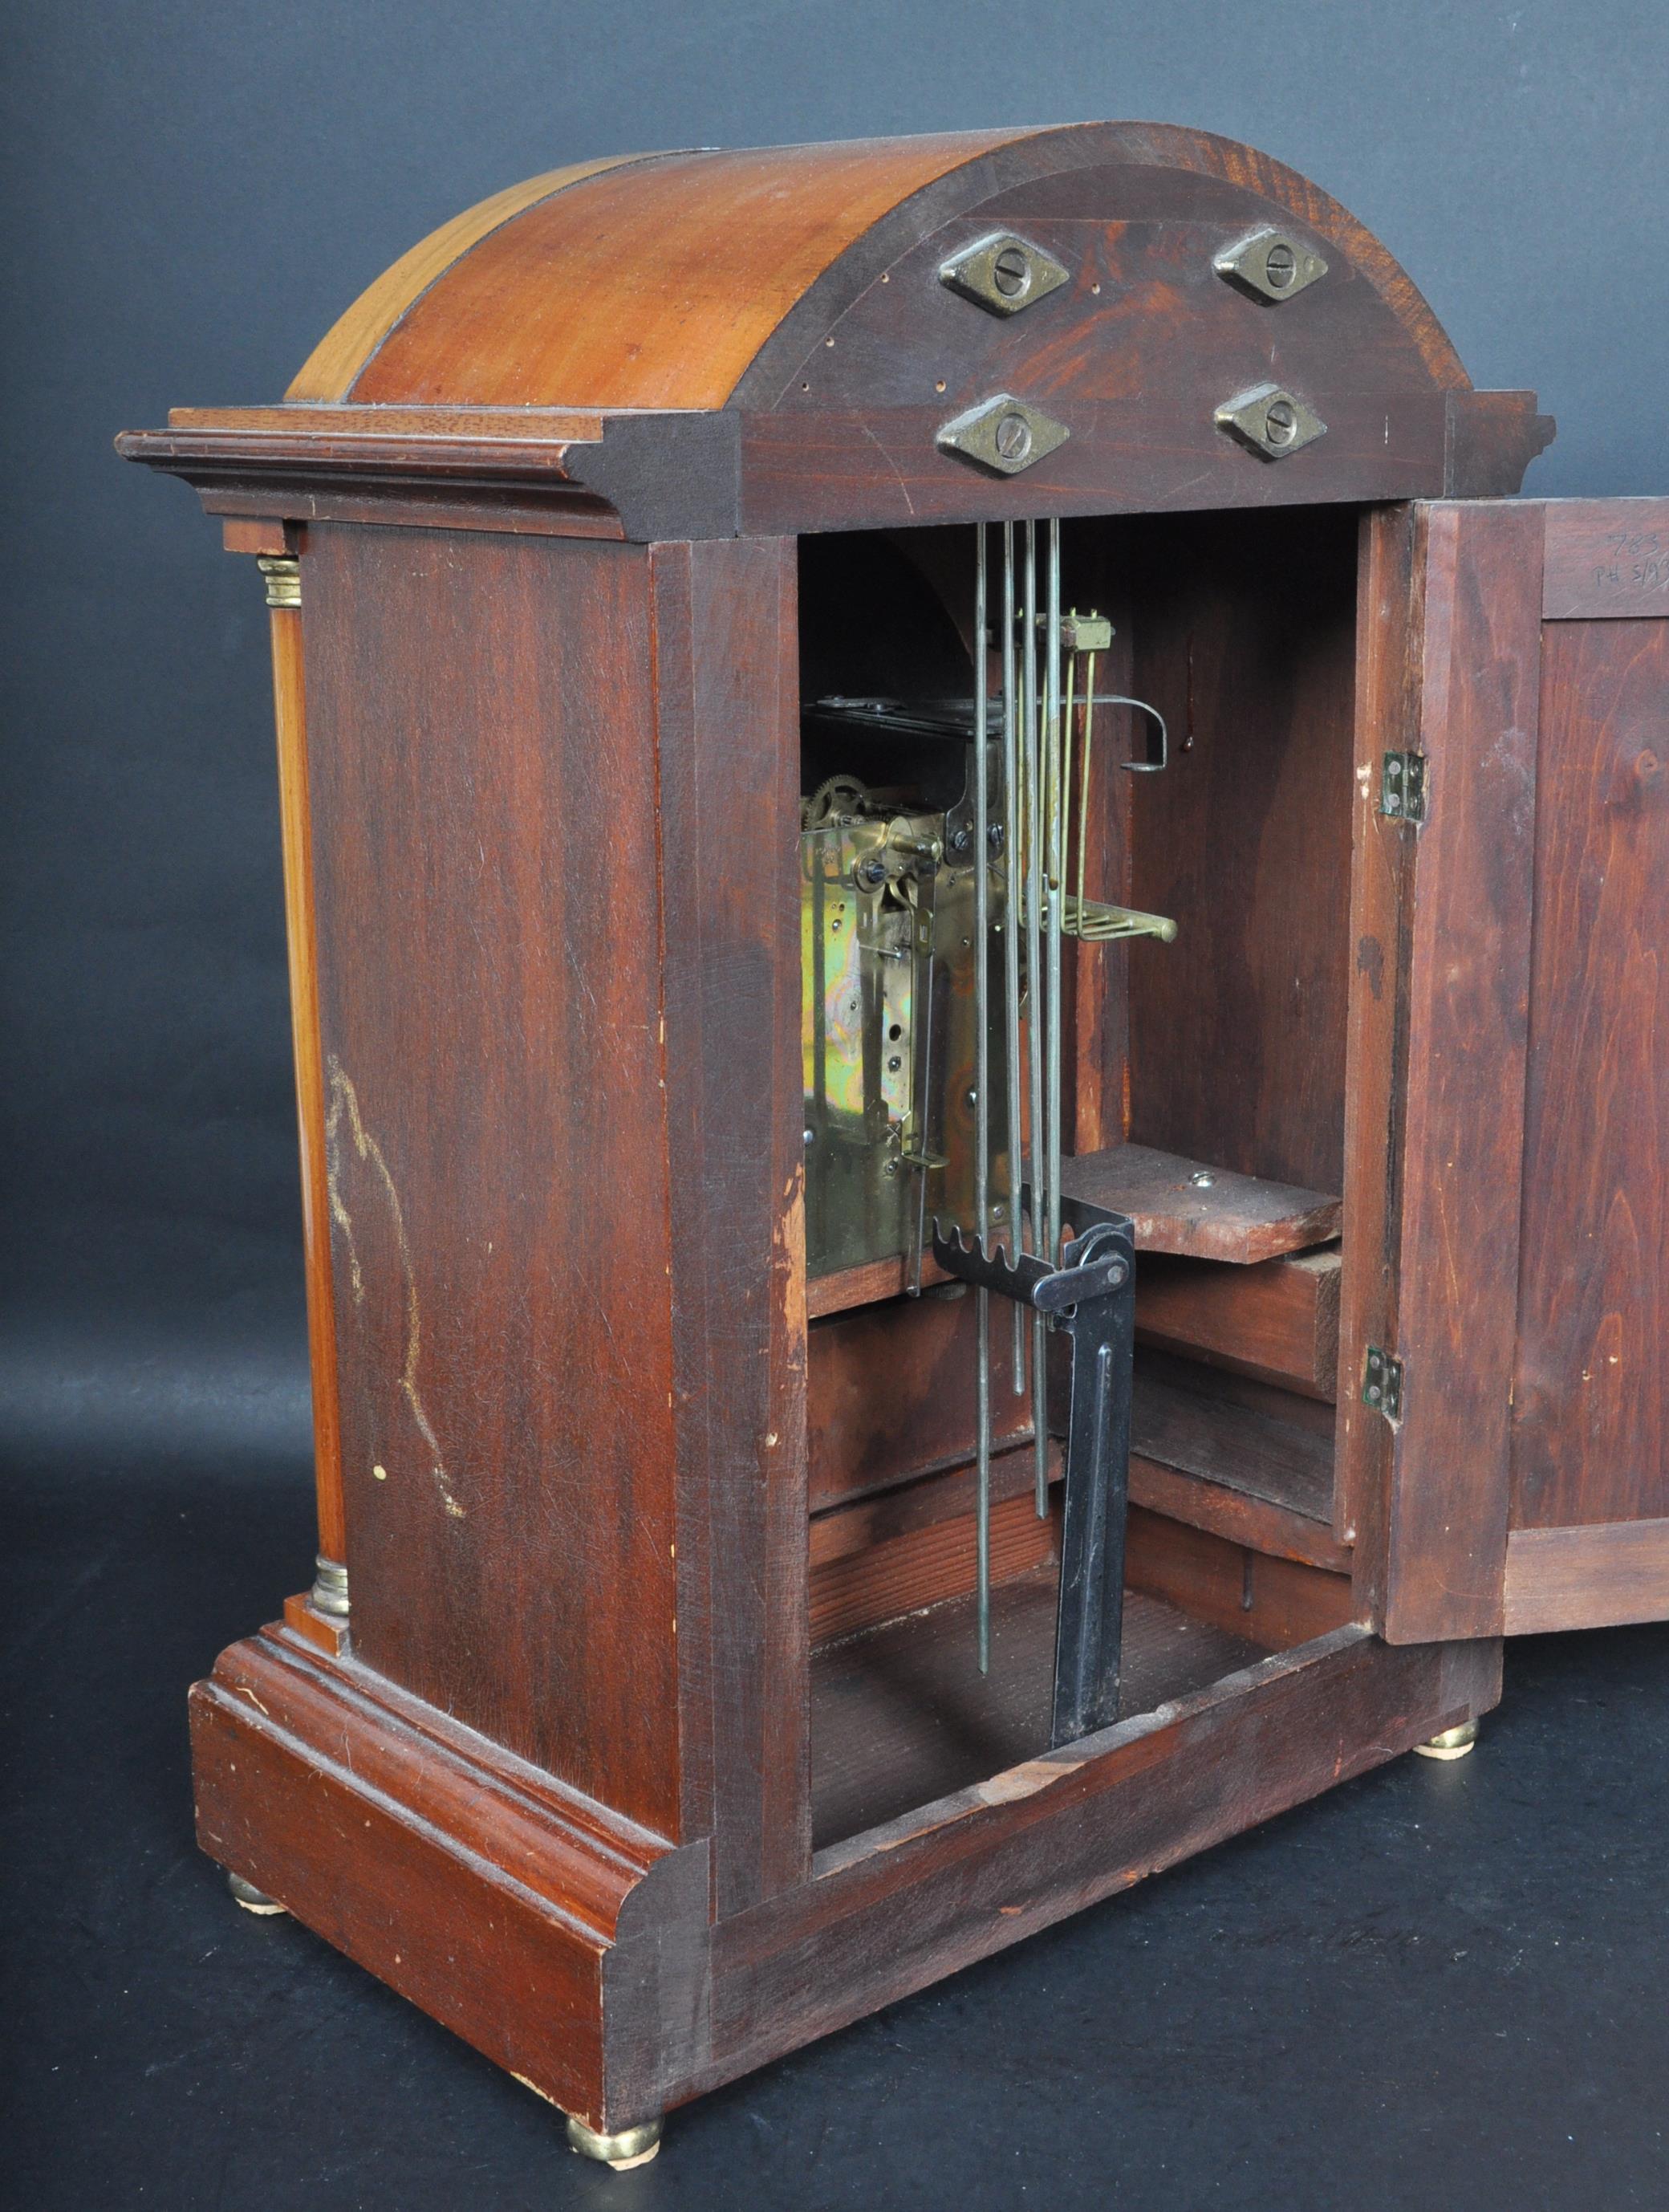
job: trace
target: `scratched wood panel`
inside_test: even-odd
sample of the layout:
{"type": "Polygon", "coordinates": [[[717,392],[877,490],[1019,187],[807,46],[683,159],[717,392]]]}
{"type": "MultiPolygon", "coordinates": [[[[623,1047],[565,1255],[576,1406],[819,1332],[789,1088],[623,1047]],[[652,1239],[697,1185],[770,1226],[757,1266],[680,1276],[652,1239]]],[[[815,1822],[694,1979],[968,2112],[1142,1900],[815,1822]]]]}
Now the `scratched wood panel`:
{"type": "MultiPolygon", "coordinates": [[[[713,1834],[713,1904],[721,1915],[804,1876],[809,1865],[806,1332],[804,1244],[802,1076],[799,1054],[798,770],[795,548],[790,540],[658,545],[650,555],[656,627],[656,727],[661,806],[659,936],[665,968],[674,1368],[677,1416],[680,1725],[684,1749],[686,1832],[713,1834]]],[[[646,1273],[657,1264],[652,1249],[621,1255],[646,1273]]],[[[587,956],[606,965],[611,945],[594,939],[587,956]]],[[[656,887],[640,885],[648,929],[656,887]]]]}
{"type": "Polygon", "coordinates": [[[1660,497],[1554,501],[1546,504],[1543,611],[1547,620],[1661,618],[1669,615],[1669,501],[1660,497]]]}
{"type": "Polygon", "coordinates": [[[677,1832],[680,1778],[674,1676],[672,1358],[665,1250],[668,1204],[654,901],[657,852],[646,555],[639,549],[505,537],[325,526],[312,532],[305,569],[312,784],[343,1462],[355,1650],[362,1661],[505,1746],[665,1834],[677,1832]]]}
{"type": "MultiPolygon", "coordinates": [[[[1550,622],[1544,629],[1523,1239],[1512,1462],[1514,1527],[1546,1528],[1669,1515],[1669,620],[1550,622]]],[[[1660,1591],[1669,1608],[1669,1575],[1660,1591]]]]}
{"type": "Polygon", "coordinates": [[[819,1855],[819,1879],[713,1931],[712,2004],[682,2050],[667,2052],[666,2100],[709,2088],[792,2045],[828,2033],[1253,1823],[1399,1754],[1437,1729],[1489,1709],[1499,1699],[1499,1644],[1482,1643],[1395,1650],[1349,1626],[1098,1736],[1025,1763],[819,1855]]]}

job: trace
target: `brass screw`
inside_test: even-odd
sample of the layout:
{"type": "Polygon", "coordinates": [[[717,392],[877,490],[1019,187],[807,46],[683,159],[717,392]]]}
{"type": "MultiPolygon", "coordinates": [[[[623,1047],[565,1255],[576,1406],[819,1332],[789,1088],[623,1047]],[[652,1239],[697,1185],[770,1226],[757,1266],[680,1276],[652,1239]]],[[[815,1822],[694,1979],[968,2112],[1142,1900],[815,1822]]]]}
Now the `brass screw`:
{"type": "Polygon", "coordinates": [[[992,264],[993,280],[998,289],[1006,298],[1017,298],[1029,288],[1031,279],[1029,258],[1020,246],[1011,245],[1004,247],[996,257],[992,264]]]}
{"type": "Polygon", "coordinates": [[[1014,411],[1001,417],[996,428],[995,441],[997,451],[1004,460],[1016,461],[1023,460],[1029,452],[1033,442],[1031,431],[1023,416],[1014,411]]]}
{"type": "Polygon", "coordinates": [[[1271,246],[1266,255],[1265,266],[1266,280],[1275,289],[1284,289],[1292,283],[1296,273],[1296,257],[1290,246],[1284,241],[1278,241],[1271,246]]]}
{"type": "Polygon", "coordinates": [[[1297,422],[1295,410],[1289,401],[1281,399],[1272,402],[1266,410],[1265,421],[1265,435],[1268,444],[1282,448],[1290,444],[1296,432],[1297,422]]]}

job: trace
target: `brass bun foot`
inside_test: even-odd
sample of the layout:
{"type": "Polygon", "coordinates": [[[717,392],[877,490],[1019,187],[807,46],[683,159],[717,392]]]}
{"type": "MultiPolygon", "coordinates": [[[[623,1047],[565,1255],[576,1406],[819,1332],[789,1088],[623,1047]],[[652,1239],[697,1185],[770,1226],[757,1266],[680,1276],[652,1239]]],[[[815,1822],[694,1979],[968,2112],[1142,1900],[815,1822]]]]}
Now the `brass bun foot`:
{"type": "Polygon", "coordinates": [[[233,1898],[240,1907],[256,1915],[265,1917],[285,1914],[287,1908],[235,1873],[228,1872],[227,1878],[228,1888],[233,1898]]]}
{"type": "Polygon", "coordinates": [[[1419,1755],[1440,1760],[1455,1760],[1468,1755],[1475,1747],[1478,1734],[1478,1722],[1474,1718],[1441,1732],[1428,1741],[1417,1745],[1414,1748],[1419,1755]]]}
{"type": "Polygon", "coordinates": [[[660,2147],[663,2124],[659,2117],[617,2133],[604,2133],[594,2130],[571,2115],[567,2119],[567,2135],[571,2148],[582,2155],[608,2165],[615,2171],[624,2171],[645,2165],[656,2157],[660,2147]]]}

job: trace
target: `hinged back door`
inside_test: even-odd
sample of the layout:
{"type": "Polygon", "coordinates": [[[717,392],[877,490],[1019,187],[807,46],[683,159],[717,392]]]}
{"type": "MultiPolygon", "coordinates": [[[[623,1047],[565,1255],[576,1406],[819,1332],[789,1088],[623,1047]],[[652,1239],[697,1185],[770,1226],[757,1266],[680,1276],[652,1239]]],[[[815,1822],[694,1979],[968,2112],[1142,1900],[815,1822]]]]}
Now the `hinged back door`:
{"type": "Polygon", "coordinates": [[[1357,837],[1351,932],[1359,984],[1353,995],[1342,1390],[1341,1489],[1383,1632],[1399,1643],[1669,1617],[1669,501],[1434,502],[1371,513],[1364,525],[1357,727],[1357,837]],[[1397,1403],[1385,1409],[1386,1361],[1396,1363],[1397,1403]]]}

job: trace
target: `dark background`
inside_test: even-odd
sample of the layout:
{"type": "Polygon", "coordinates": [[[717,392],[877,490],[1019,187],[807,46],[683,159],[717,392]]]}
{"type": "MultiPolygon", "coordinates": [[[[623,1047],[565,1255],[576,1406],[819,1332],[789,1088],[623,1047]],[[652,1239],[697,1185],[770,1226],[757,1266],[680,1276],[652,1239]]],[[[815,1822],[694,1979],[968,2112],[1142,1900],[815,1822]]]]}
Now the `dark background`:
{"type": "Polygon", "coordinates": [[[645,2205],[1617,2206],[1664,2203],[1665,1753],[1669,1747],[1669,1636],[1654,1629],[1543,1641],[1509,1653],[1507,1704],[1477,1758],[1451,1769],[1405,1760],[690,2110],[653,2168],[616,2178],[571,2158],[547,2109],[294,1925],[238,1914],[191,1843],[183,1689],[309,1573],[307,1399],[265,615],[247,564],[226,559],[189,493],[115,461],[112,433],[161,422],[169,404],[270,401],[349,300],[418,236],[491,191],[557,164],[602,153],[1108,117],[1162,118],[1247,138],[1317,179],[1381,235],[1420,283],[1479,386],[1535,386],[1561,431],[1526,488],[1546,495],[1669,489],[1669,258],[1662,246],[1669,16],[1660,4],[352,4],[55,3],[8,12],[1,155],[6,181],[4,805],[7,1242],[0,1406],[7,1468],[5,1856],[15,1915],[3,2081],[17,2112],[0,2167],[38,2208],[645,2205]]]}

